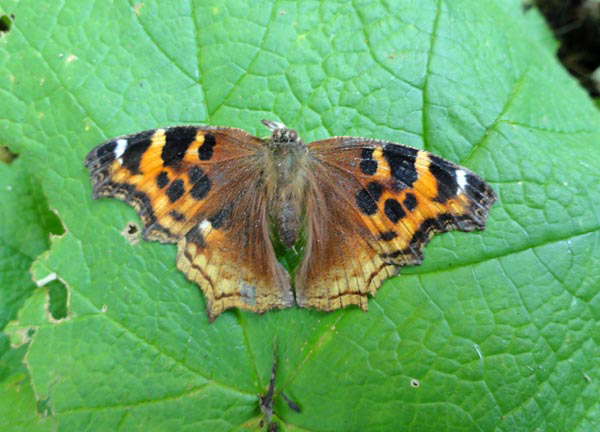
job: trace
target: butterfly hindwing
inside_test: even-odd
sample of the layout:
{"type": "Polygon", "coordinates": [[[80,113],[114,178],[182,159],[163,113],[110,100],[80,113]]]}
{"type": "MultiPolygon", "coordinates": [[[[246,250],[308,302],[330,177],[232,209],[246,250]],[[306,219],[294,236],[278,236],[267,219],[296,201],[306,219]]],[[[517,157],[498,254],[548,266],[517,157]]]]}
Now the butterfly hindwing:
{"type": "Polygon", "coordinates": [[[422,250],[434,234],[456,229],[466,231],[483,228],[490,208],[496,198],[491,188],[471,171],[424,151],[388,142],[349,137],[337,137],[308,144],[312,162],[311,191],[307,205],[307,232],[306,253],[295,282],[298,305],[330,310],[354,303],[367,310],[367,293],[374,294],[381,283],[401,266],[418,264],[423,260],[422,250]]]}
{"type": "Polygon", "coordinates": [[[236,187],[232,184],[228,186],[232,189],[238,189],[235,194],[219,212],[195,225],[178,244],[177,267],[201,286],[206,297],[208,317],[211,321],[225,310],[234,307],[260,312],[275,308],[291,307],[294,303],[288,273],[277,261],[269,237],[269,227],[263,187],[249,172],[246,178],[239,169],[236,173],[236,187]]]}
{"type": "Polygon", "coordinates": [[[132,205],[139,213],[144,226],[143,235],[145,239],[178,244],[177,266],[189,279],[198,283],[204,292],[207,300],[207,313],[211,319],[227,308],[234,307],[260,312],[273,308],[288,307],[294,303],[287,275],[276,260],[269,238],[265,191],[260,181],[260,165],[265,146],[264,141],[238,129],[209,127],[179,126],[170,128],[152,130],[113,139],[101,144],[88,154],[85,163],[90,172],[94,197],[116,197],[132,205]]]}

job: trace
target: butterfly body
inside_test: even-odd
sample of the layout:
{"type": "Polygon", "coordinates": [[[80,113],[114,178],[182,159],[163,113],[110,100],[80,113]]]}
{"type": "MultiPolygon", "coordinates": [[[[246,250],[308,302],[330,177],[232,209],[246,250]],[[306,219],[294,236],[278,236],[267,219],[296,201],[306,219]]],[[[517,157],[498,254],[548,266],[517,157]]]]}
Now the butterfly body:
{"type": "Polygon", "coordinates": [[[265,178],[267,198],[269,205],[269,214],[274,223],[281,242],[288,248],[293,247],[297,240],[304,208],[306,208],[306,197],[308,180],[309,160],[308,148],[298,136],[296,132],[274,122],[264,121],[265,125],[270,128],[273,132],[267,143],[267,154],[265,168],[265,178]]]}
{"type": "Polygon", "coordinates": [[[109,140],[93,149],[86,158],[95,197],[118,197],[136,208],[144,225],[144,239],[178,243],[177,266],[189,279],[198,283],[206,296],[208,317],[212,320],[225,310],[234,307],[260,312],[294,305],[331,311],[352,304],[368,310],[368,294],[374,295],[383,281],[395,273],[400,266],[418,264],[423,260],[422,249],[434,234],[456,229],[467,231],[484,228],[489,209],[496,199],[494,192],[483,180],[469,170],[424,151],[395,143],[356,137],[336,137],[305,144],[294,131],[276,122],[262,121],[273,132],[268,139],[260,139],[238,129],[207,126],[182,126],[146,131],[109,140]],[[305,237],[302,262],[296,272],[294,290],[287,271],[277,262],[271,241],[271,225],[285,247],[293,247],[302,231],[305,237]]]}

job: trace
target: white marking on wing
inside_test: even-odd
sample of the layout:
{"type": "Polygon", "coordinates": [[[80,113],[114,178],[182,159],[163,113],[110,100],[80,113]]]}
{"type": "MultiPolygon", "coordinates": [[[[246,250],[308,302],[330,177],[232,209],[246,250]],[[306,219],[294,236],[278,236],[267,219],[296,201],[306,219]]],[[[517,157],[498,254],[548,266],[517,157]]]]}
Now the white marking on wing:
{"type": "Polygon", "coordinates": [[[205,236],[212,230],[212,225],[210,221],[206,219],[204,220],[202,220],[198,225],[198,227],[204,237],[205,236]]]}
{"type": "Polygon", "coordinates": [[[457,170],[456,173],[457,182],[459,189],[460,189],[464,190],[467,184],[466,172],[462,170],[457,170]]]}
{"type": "Polygon", "coordinates": [[[121,157],[125,151],[128,143],[126,139],[118,139],[116,142],[117,146],[115,147],[114,152],[115,159],[117,159],[121,157]]]}

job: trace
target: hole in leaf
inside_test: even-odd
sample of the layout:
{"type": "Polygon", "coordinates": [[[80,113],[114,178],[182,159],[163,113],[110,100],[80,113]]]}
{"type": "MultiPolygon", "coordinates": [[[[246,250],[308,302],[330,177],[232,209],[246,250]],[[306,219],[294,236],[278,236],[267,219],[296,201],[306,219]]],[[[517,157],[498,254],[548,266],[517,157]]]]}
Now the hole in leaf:
{"type": "Polygon", "coordinates": [[[133,245],[137,244],[140,240],[140,232],[139,228],[137,224],[132,222],[128,222],[125,228],[121,231],[121,235],[122,235],[133,245]]]}
{"type": "Polygon", "coordinates": [[[18,155],[16,154],[11,152],[9,148],[6,146],[0,146],[0,161],[5,162],[3,163],[10,164],[18,155]]]}
{"type": "Polygon", "coordinates": [[[55,212],[50,211],[46,226],[49,232],[53,235],[60,236],[65,233],[65,229],[61,221],[55,212]]]}
{"type": "Polygon", "coordinates": [[[0,16],[0,33],[6,33],[11,30],[12,25],[13,20],[14,22],[15,16],[13,15],[6,15],[6,14],[0,16]]]}
{"type": "Polygon", "coordinates": [[[68,295],[66,286],[58,280],[55,280],[47,284],[49,299],[49,305],[48,309],[53,319],[57,320],[67,318],[67,299],[68,295]]]}
{"type": "Polygon", "coordinates": [[[415,388],[419,388],[420,387],[420,383],[419,380],[415,379],[411,379],[410,383],[411,387],[415,388]]]}

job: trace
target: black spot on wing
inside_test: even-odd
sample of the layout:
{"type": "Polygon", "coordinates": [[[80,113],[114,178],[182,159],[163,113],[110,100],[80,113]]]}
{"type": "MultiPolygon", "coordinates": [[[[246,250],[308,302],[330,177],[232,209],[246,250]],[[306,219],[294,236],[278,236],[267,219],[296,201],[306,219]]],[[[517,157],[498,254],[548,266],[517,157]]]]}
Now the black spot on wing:
{"type": "Polygon", "coordinates": [[[212,185],[211,181],[207,175],[198,167],[192,166],[188,173],[190,179],[190,183],[193,185],[190,191],[191,196],[196,200],[200,200],[204,199],[210,190],[212,185]]]}
{"type": "Polygon", "coordinates": [[[183,159],[188,148],[196,138],[197,128],[188,126],[180,126],[178,127],[173,127],[166,129],[165,136],[165,144],[161,153],[161,157],[165,166],[170,166],[178,164],[183,159]]]}
{"type": "Polygon", "coordinates": [[[232,208],[232,204],[230,203],[222,209],[208,219],[214,229],[219,229],[223,227],[229,220],[231,213],[232,208]]]}
{"type": "Polygon", "coordinates": [[[140,174],[139,167],[143,155],[147,150],[151,144],[151,139],[155,131],[151,130],[130,136],[127,140],[127,146],[121,158],[122,160],[122,165],[126,168],[133,174],[140,174]]]}
{"type": "Polygon", "coordinates": [[[373,148],[365,147],[361,149],[361,159],[372,159],[373,152],[374,150],[373,148]]]}
{"type": "Polygon", "coordinates": [[[197,166],[191,166],[188,171],[189,181],[193,185],[190,191],[190,195],[197,200],[202,200],[207,194],[211,187],[211,181],[201,168],[197,166]]]}
{"type": "Polygon", "coordinates": [[[389,230],[391,231],[388,231],[380,233],[379,238],[380,240],[389,241],[390,241],[397,237],[397,233],[393,231],[389,230]]]}
{"type": "Polygon", "coordinates": [[[361,212],[367,215],[374,215],[377,211],[377,204],[365,189],[361,189],[356,195],[356,202],[358,207],[361,212]]]}
{"type": "Polygon", "coordinates": [[[171,202],[172,203],[178,200],[185,193],[183,180],[179,179],[176,179],[178,180],[173,181],[168,188],[167,187],[166,193],[168,197],[171,202]]]}
{"type": "Polygon", "coordinates": [[[429,155],[430,161],[430,165],[429,169],[437,181],[437,195],[433,200],[443,203],[456,196],[458,186],[456,176],[456,171],[457,169],[455,165],[445,160],[434,155],[429,155]]]}
{"type": "Polygon", "coordinates": [[[157,186],[162,189],[163,188],[170,182],[167,172],[163,171],[156,177],[157,186]]]}
{"type": "Polygon", "coordinates": [[[417,204],[417,200],[414,194],[410,193],[407,193],[403,202],[404,207],[409,211],[413,211],[416,208],[417,204]]]}
{"type": "Polygon", "coordinates": [[[175,210],[171,210],[169,213],[170,216],[176,221],[181,222],[186,220],[186,218],[184,214],[175,210]]]}
{"type": "Polygon", "coordinates": [[[198,155],[199,159],[204,161],[209,160],[212,158],[216,141],[215,136],[209,133],[204,133],[204,140],[203,144],[199,147],[198,151],[198,155]]]}
{"type": "Polygon", "coordinates": [[[384,206],[384,212],[387,217],[391,222],[396,223],[401,219],[405,217],[405,212],[401,205],[394,199],[386,199],[384,206]]]}
{"type": "Polygon", "coordinates": [[[382,192],[382,188],[383,189],[381,184],[377,182],[372,182],[368,184],[367,189],[367,190],[374,200],[376,202],[378,201],[381,196],[382,192]]]}
{"type": "Polygon", "coordinates": [[[373,148],[363,148],[361,152],[361,157],[360,168],[361,172],[367,175],[373,175],[377,171],[378,165],[377,161],[372,158],[373,154],[373,148]]]}
{"type": "Polygon", "coordinates": [[[393,189],[397,191],[409,187],[417,180],[418,175],[415,165],[415,163],[418,151],[419,150],[397,144],[387,143],[383,145],[383,155],[389,165],[392,177],[395,180],[393,189]]]}
{"type": "Polygon", "coordinates": [[[368,215],[374,215],[377,211],[377,203],[381,196],[382,190],[382,185],[376,182],[372,182],[368,184],[367,189],[360,189],[356,195],[356,202],[361,212],[368,215]]]}
{"type": "Polygon", "coordinates": [[[193,184],[197,183],[204,175],[203,171],[200,167],[196,166],[191,166],[188,171],[188,175],[190,183],[193,184]]]}

